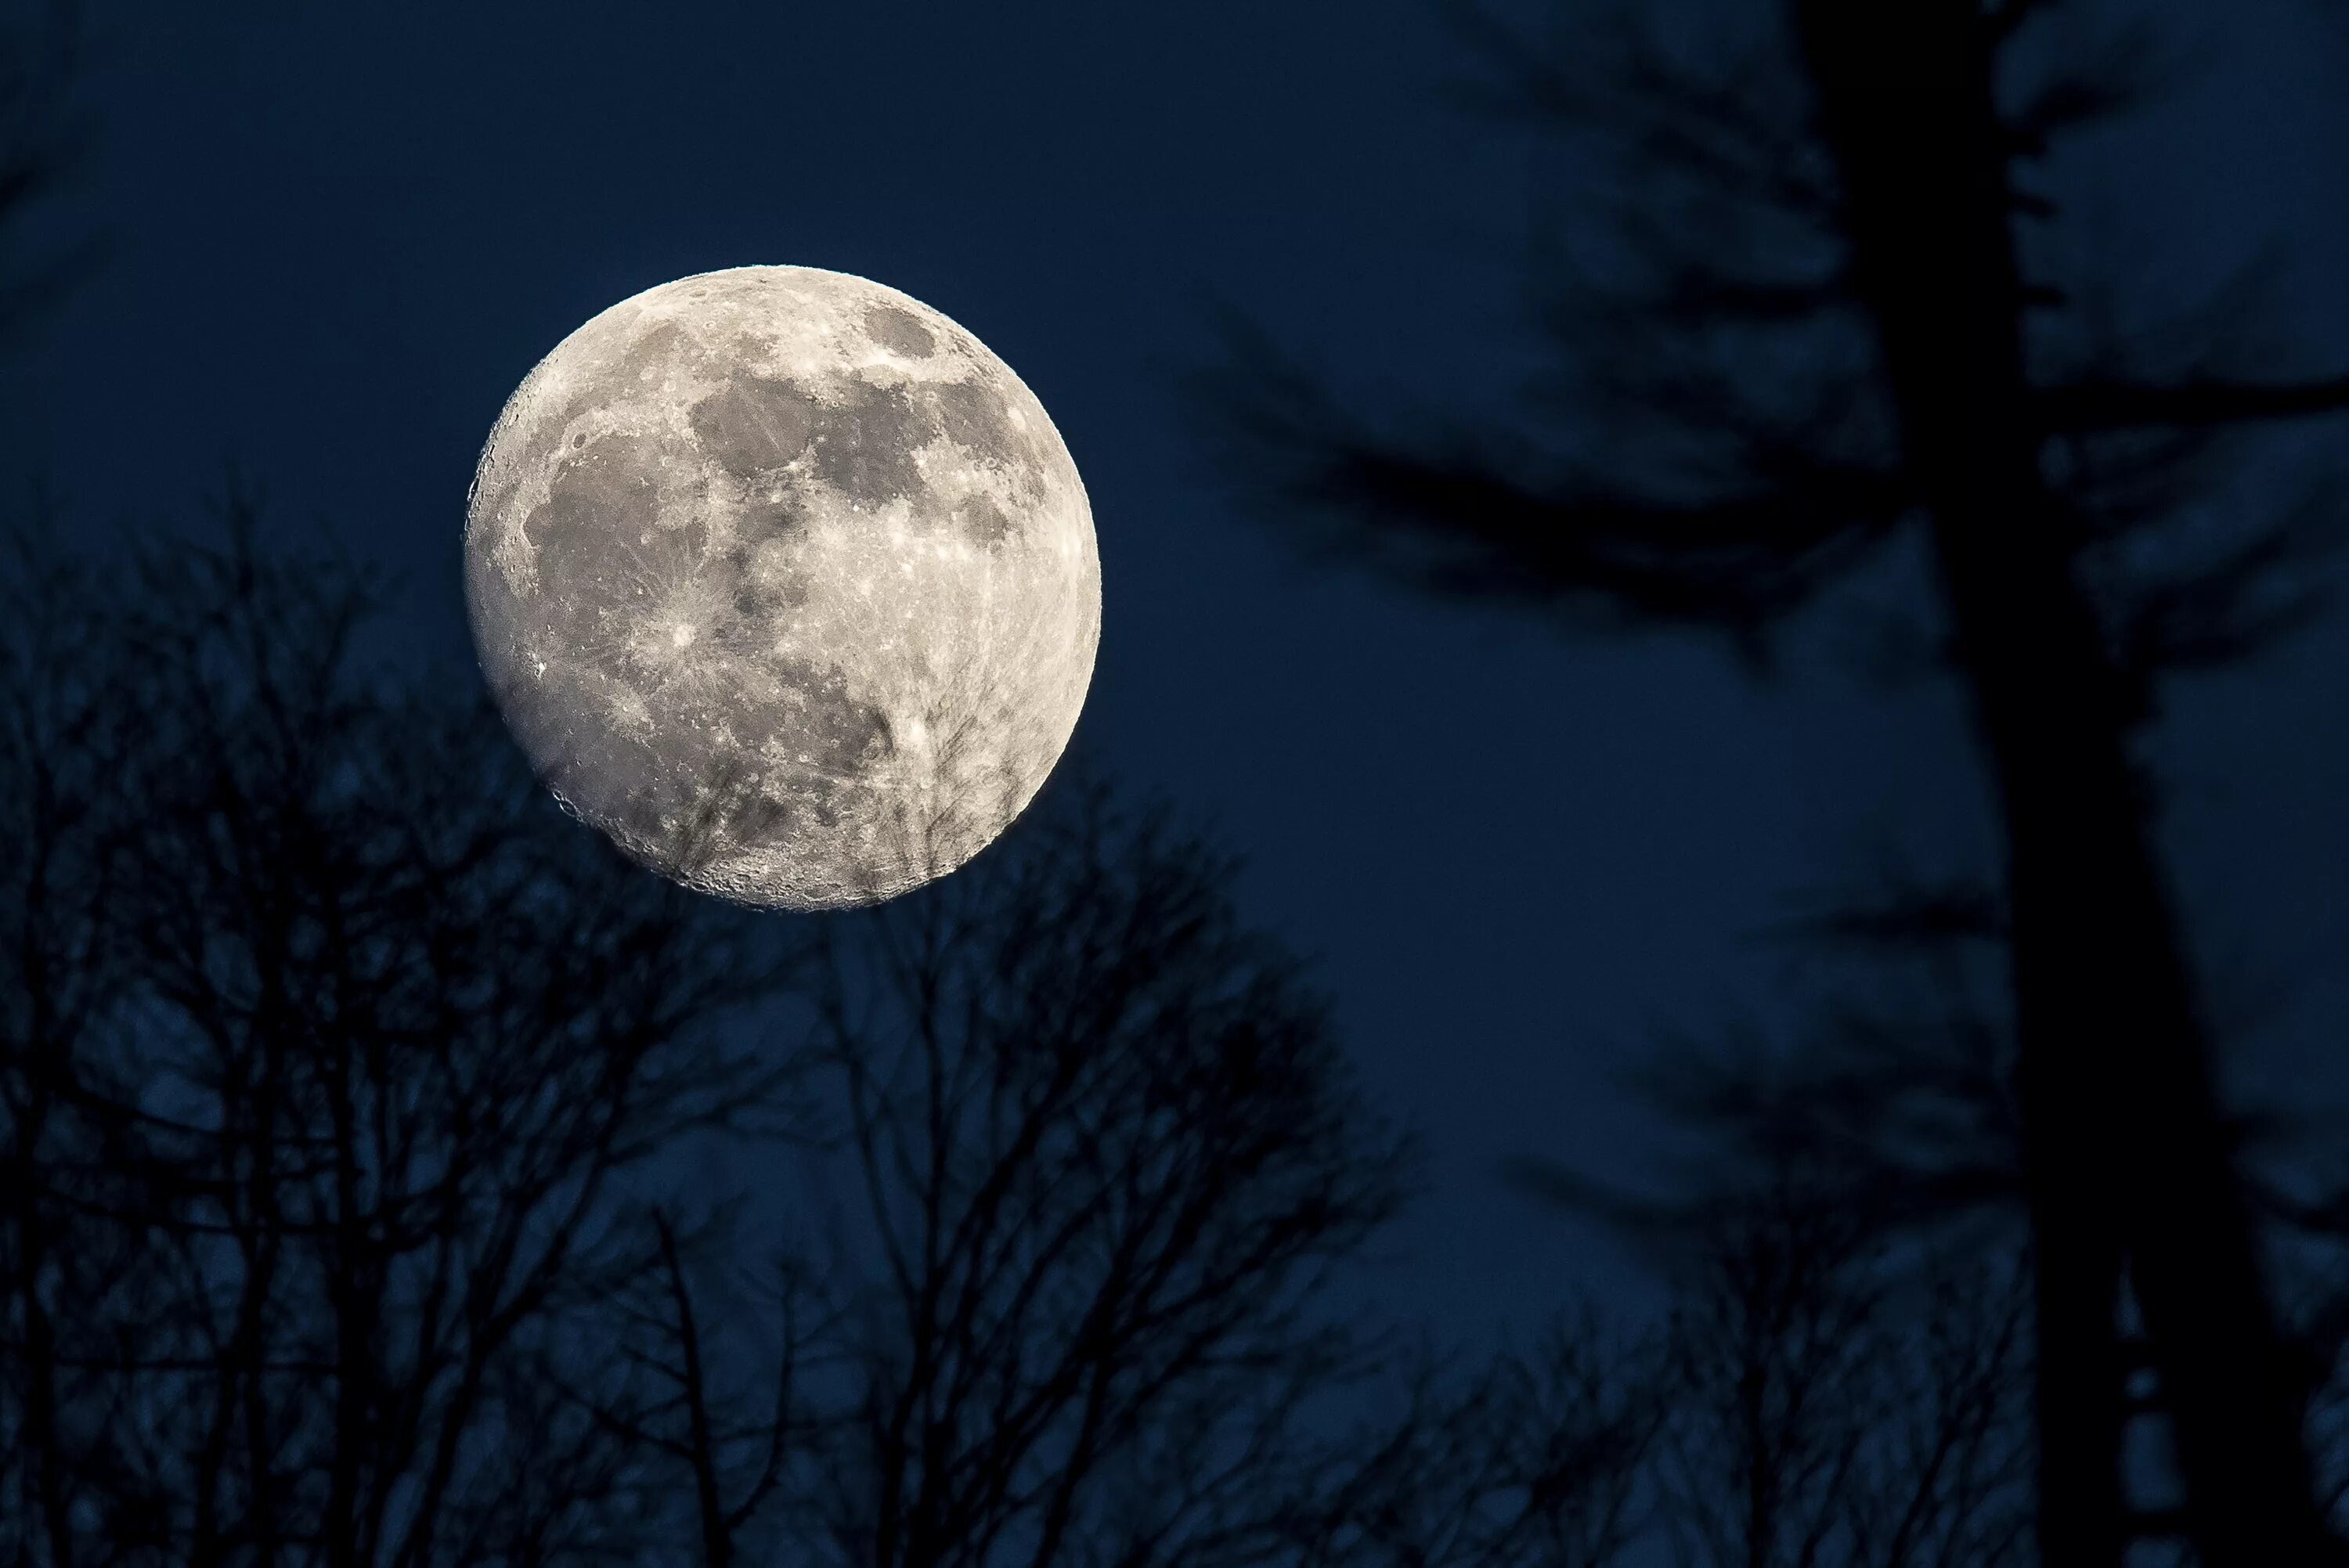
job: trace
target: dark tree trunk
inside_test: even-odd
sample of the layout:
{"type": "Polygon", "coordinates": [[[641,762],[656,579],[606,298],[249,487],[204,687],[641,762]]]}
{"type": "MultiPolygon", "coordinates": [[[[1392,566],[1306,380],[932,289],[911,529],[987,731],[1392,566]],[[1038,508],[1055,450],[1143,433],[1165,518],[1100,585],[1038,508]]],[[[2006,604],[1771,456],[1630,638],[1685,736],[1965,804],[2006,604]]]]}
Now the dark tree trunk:
{"type": "Polygon", "coordinates": [[[2124,1263],[2141,1303],[2180,1447],[2193,1532],[2210,1567],[2315,1561],[2322,1541],[2293,1404],[2285,1392],[2247,1212],[2215,1109],[2205,1035],[2129,752],[2127,696],[2077,578],[2070,521],[2041,473],[2022,342],[2023,284],[2010,230],[2009,150],[1994,112],[1988,41],[1975,0],[1796,0],[1801,43],[1818,87],[1825,131],[1839,162],[1860,286],[1874,317],[1902,426],[1906,464],[1930,514],[1940,573],[2005,822],[2028,1184],[2036,1249],[2042,1557],[2053,1568],[2100,1568],[2121,1562],[2127,1529],[2117,1458],[2122,1392],[2115,1314],[2124,1263]]]}

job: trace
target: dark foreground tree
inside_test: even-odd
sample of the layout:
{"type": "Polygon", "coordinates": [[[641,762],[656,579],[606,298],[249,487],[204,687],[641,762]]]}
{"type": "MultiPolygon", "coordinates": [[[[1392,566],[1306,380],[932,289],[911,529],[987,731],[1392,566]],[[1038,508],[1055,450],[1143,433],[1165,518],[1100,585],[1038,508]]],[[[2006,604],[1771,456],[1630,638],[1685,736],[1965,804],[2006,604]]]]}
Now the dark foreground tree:
{"type": "Polygon", "coordinates": [[[1289,1541],[1299,1568],[1564,1568],[1667,1560],[1696,1568],[2008,1568],[2031,1562],[2026,1275],[2018,1247],[1918,1249],[1899,1243],[1811,1162],[1795,1158],[1665,1205],[1624,1205],[1610,1212],[1670,1287],[1660,1321],[1628,1335],[1583,1311],[1562,1314],[1530,1352],[1505,1351],[1470,1375],[1407,1361],[1388,1390],[1392,1407],[1318,1456],[1295,1500],[1289,1541]]]}
{"type": "Polygon", "coordinates": [[[1648,1216],[1642,1233],[1675,1287],[1661,1394],[1667,1416],[1658,1469],[1665,1525],[1684,1561],[1761,1568],[1836,1563],[1852,1568],[1902,1568],[1927,1563],[2002,1568],[2029,1561],[2025,1277],[2010,1253],[1909,1255],[1797,1156],[1682,1213],[1648,1216]]]}
{"type": "Polygon", "coordinates": [[[1355,1333],[1317,1300],[1325,1277],[1393,1214],[1408,1185],[1407,1150],[1354,1088],[1328,1014],[1289,956],[1237,921],[1226,866],[1196,841],[1079,787],[972,867],[918,895],[821,926],[801,1080],[834,1109],[835,1138],[792,1206],[798,1232],[779,1267],[718,1270],[708,1290],[673,1265],[644,1303],[627,1368],[596,1395],[605,1419],[673,1458],[677,1496],[694,1495],[704,1562],[721,1565],[750,1542],[804,1560],[880,1568],[1247,1563],[1274,1556],[1296,1505],[1282,1484],[1309,1446],[1312,1414],[1369,1369],[1355,1333]],[[772,1329],[761,1371],[742,1344],[715,1360],[699,1300],[763,1300],[772,1329]]]}
{"type": "MultiPolygon", "coordinates": [[[[1394,1212],[1410,1182],[1409,1144],[1371,1112],[1348,1074],[1327,1009],[1289,954],[1238,920],[1225,862],[1164,822],[1074,788],[982,861],[919,896],[835,921],[760,920],[643,873],[559,814],[468,684],[373,676],[358,654],[378,601],[363,572],[264,543],[241,514],[222,548],[157,543],[82,556],[20,534],[0,612],[0,799],[15,854],[0,886],[0,1551],[17,1563],[440,1564],[625,1560],[726,1564],[754,1554],[874,1564],[1265,1562],[1299,1557],[1306,1526],[1369,1504],[1340,1488],[1340,1402],[1377,1373],[1371,1341],[1319,1299],[1322,1282],[1394,1212]],[[712,1213],[711,1158],[750,1160],[754,1189],[712,1213]]],[[[1582,1493],[1558,1490],[1547,1515],[1578,1519],[1582,1493]]]]}
{"type": "Polygon", "coordinates": [[[153,547],[127,568],[22,545],[6,624],[5,798],[11,838],[0,997],[0,1549],[24,1563],[452,1564],[581,1562],[1275,1568],[1600,1568],[1660,1530],[1718,1568],[1816,1561],[1994,1568],[2011,1555],[2013,1324],[1992,1292],[1902,1298],[1867,1224],[1811,1183],[1650,1232],[1669,1254],[1678,1305],[1668,1333],[1623,1336],[1570,1315],[1537,1347],[1462,1372],[1334,1308],[1323,1288],[1396,1210],[1410,1182],[1409,1144],[1370,1110],[1295,960],[1239,921],[1217,856],[1102,791],[1067,788],[1009,842],[924,894],[832,922],[760,922],[642,873],[554,811],[478,702],[366,679],[354,649],[371,601],[360,576],[233,534],[229,548],[153,547]],[[732,1151],[758,1178],[736,1201],[714,1202],[709,1156],[732,1151]],[[749,1141],[692,1137],[780,1109],[792,1119],[749,1141]]]}
{"type": "Polygon", "coordinates": [[[1236,925],[1211,857],[1096,796],[1061,803],[1037,834],[946,886],[833,930],[812,1051],[842,1113],[835,1210],[800,1188],[811,1236],[775,1264],[742,1225],[712,1227],[697,1267],[659,1219],[623,1364],[593,1395],[604,1422],[665,1457],[655,1500],[709,1564],[778,1554],[841,1564],[1216,1564],[1271,1568],[1601,1568],[1662,1541],[1708,1568],[2008,1568],[2027,1553],[2026,1296],[2013,1246],[1909,1256],[1891,1230],[1807,1163],[1691,1206],[1630,1215],[1673,1287],[1663,1327],[1625,1334],[1588,1312],[1563,1314],[1535,1346],[1465,1364],[1391,1336],[1364,1340],[1314,1307],[1320,1274],[1354,1255],[1396,1202],[1398,1145],[1350,1089],[1322,1015],[1285,959],[1236,925]]]}
{"type": "Polygon", "coordinates": [[[231,546],[78,558],[18,536],[0,613],[0,799],[10,850],[0,874],[0,1555],[38,1563],[285,1562],[388,1564],[534,1561],[630,1532],[609,1501],[617,1453],[591,1425],[558,1407],[542,1369],[581,1354],[583,1327],[635,1265],[605,1233],[623,1175],[685,1130],[723,1122],[755,1101],[761,1075],[717,1030],[728,1012],[771,991],[778,971],[743,923],[602,853],[545,799],[478,701],[369,680],[353,649],[374,603],[361,573],[263,549],[241,525],[231,546]]]}
{"type": "Polygon", "coordinates": [[[1715,627],[1759,655],[1773,628],[1906,531],[1922,534],[1939,617],[1914,643],[1941,650],[1966,685],[2005,841],[1999,894],[2013,996],[2024,1193],[2034,1239],[2040,1547],[2049,1563],[2116,1564],[2134,1532],[2121,1496],[2123,1283],[2140,1308],[2189,1491],[2185,1525],[2209,1563],[2330,1561],[2302,1447],[2301,1388],[2280,1346],[2250,1212],[2211,1086],[2211,1036],[2152,836],[2153,788],[2134,749],[2164,673],[2239,658],[2311,613],[2310,562],[2331,541],[2324,511],[2224,484],[2245,425],[2349,407],[2349,380],[2261,366],[2132,324],[2125,276],[2063,267],[2042,241],[2063,213],[2050,148],[2129,102],[2127,62],[2052,36],[2049,4],[1791,0],[1756,29],[1725,8],[1627,7],[1527,33],[1466,13],[1502,96],[1623,173],[1598,251],[1563,256],[1550,302],[1559,369],[1545,424],[1516,436],[1399,439],[1359,423],[1278,365],[1259,364],[1238,425],[1291,499],[1311,503],[1337,542],[1430,588],[1584,619],[1715,627]],[[2238,519],[2217,526],[2189,502],[2218,500],[2238,519]]]}
{"type": "MultiPolygon", "coordinates": [[[[1913,1015],[1887,1040],[1819,1038],[1785,1054],[1753,1037],[1707,1050],[1668,1048],[1650,1090],[1666,1122],[1703,1135],[1680,1181],[1660,1194],[1626,1192],[1547,1161],[1511,1161],[1514,1180],[1625,1239],[1670,1287],[1654,1394],[1662,1422],[1651,1474],[1659,1502],[1655,1522],[1683,1563],[1720,1565],[1991,1568],[2031,1563],[2029,1294],[2014,1165],[1994,1131],[1978,1122],[1977,1063],[1913,1015]]],[[[1870,1021],[1856,1016],[1844,1027],[1865,1035],[1870,1021]]]]}

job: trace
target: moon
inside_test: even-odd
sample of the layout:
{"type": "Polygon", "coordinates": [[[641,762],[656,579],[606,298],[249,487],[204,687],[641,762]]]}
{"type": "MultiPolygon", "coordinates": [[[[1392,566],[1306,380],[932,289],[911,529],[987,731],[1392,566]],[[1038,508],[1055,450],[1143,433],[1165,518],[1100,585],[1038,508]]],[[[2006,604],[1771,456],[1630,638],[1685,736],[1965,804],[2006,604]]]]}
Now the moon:
{"type": "Polygon", "coordinates": [[[752,265],[680,278],[612,305],[565,338],[514,391],[486,441],[470,493],[463,541],[468,611],[481,667],[501,713],[555,797],[640,862],[685,884],[752,906],[815,911],[877,903],[952,872],[1000,835],[1036,794],[1066,747],[1087,694],[1101,627],[1099,560],[1089,501],[1073,460],[1040,403],[1005,363],[960,325],[900,292],[853,275],[803,267],[752,265]]]}

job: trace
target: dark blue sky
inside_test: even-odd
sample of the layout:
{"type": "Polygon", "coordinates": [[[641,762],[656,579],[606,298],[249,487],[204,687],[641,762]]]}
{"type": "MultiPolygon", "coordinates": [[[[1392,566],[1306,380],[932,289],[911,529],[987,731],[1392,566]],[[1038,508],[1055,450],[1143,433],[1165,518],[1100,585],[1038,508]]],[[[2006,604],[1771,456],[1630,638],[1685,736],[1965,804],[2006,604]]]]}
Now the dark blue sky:
{"type": "MultiPolygon", "coordinates": [[[[1770,1006],[1777,956],[1749,938],[1874,834],[1946,842],[1975,820],[1971,758],[1946,693],[1881,698],[1836,672],[1760,689],[1709,648],[1679,641],[1571,642],[1300,565],[1232,500],[1183,419],[1176,378],[1213,356],[1206,300],[1237,303],[1350,387],[1400,403],[1497,408],[1527,366],[1511,335],[1525,217],[1540,191],[1527,148],[1440,100],[1455,57],[1423,0],[1194,0],[1182,5],[865,4],[133,3],[108,6],[84,99],[99,140],[70,214],[113,229],[114,258],[11,375],[1,413],[81,520],[188,519],[233,458],[290,518],[312,517],[410,578],[405,635],[419,657],[467,661],[458,593],[458,538],[471,465],[502,402],[538,357],[605,304],[678,274],[760,262],[861,273],[916,295],[969,326],[1028,380],[1059,424],[1092,491],[1105,575],[1102,655],[1080,735],[1121,778],[1205,814],[1249,861],[1247,910],[1318,959],[1373,1089],[1429,1132],[1437,1190],[1398,1233],[1389,1300],[1464,1331],[1538,1316],[1578,1283],[1619,1291],[1623,1264],[1497,1184],[1503,1152],[1549,1152],[1631,1172],[1646,1159],[1638,1112],[1611,1081],[1658,1025],[1770,1006]]],[[[2180,765],[2177,840],[2213,953],[2300,986],[2261,1045],[2278,1088],[2323,1082],[2349,1014],[2349,638],[2331,624],[2275,665],[2192,692],[2165,743],[2180,765]]],[[[2196,24],[2209,75],[2163,119],[2093,165],[2122,234],[2145,226],[2177,260],[2154,292],[2207,274],[2262,233],[2290,241],[2281,320],[2313,351],[2349,344],[2349,139],[2342,133],[2349,28],[2304,0],[2245,0],[2196,24]]]]}

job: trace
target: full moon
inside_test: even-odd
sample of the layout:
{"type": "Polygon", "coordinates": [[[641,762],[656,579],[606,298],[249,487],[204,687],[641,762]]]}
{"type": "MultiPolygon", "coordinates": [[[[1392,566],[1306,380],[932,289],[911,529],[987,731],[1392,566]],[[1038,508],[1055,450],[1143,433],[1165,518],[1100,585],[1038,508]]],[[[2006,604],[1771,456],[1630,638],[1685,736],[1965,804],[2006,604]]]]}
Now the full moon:
{"type": "Polygon", "coordinates": [[[754,906],[810,910],[874,903],[947,874],[993,841],[1033,798],[1069,741],[1091,678],[1100,627],[1099,558],[1088,500],[1071,457],[1038,399],[1002,360],[941,313],[870,280],[811,268],[757,265],[684,277],[612,305],[562,341],[515,390],[488,438],[471,490],[463,542],[468,607],[480,660],[501,712],[556,798],[642,863],[683,883],[754,906]]]}

